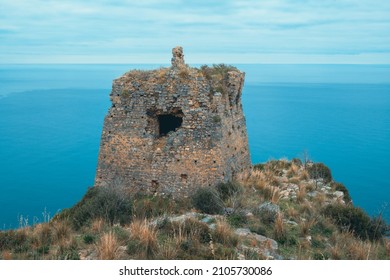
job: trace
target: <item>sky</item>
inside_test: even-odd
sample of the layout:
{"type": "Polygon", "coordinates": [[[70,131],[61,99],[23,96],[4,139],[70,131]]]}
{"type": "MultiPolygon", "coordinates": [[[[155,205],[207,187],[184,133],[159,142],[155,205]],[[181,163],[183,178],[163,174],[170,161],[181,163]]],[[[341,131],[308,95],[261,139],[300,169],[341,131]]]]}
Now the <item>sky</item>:
{"type": "Polygon", "coordinates": [[[390,64],[390,0],[199,0],[195,1],[175,0],[145,0],[141,1],[93,0],[0,0],[0,64],[27,63],[169,63],[173,46],[180,45],[184,47],[186,63],[307,63],[390,64]]]}

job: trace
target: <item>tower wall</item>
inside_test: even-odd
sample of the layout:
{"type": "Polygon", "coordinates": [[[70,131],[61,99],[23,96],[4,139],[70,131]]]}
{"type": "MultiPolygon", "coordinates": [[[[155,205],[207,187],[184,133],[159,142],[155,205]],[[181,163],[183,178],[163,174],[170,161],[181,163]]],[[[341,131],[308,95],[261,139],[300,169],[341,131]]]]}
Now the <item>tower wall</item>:
{"type": "Polygon", "coordinates": [[[216,68],[203,67],[199,69],[189,67],[184,64],[184,57],[181,47],[173,48],[172,67],[148,71],[131,71],[113,81],[111,96],[112,105],[105,118],[100,147],[95,186],[109,186],[137,192],[178,196],[187,196],[197,187],[211,186],[234,179],[235,174],[251,168],[245,120],[242,109],[241,96],[244,79],[244,74],[232,67],[220,66],[216,68]]]}

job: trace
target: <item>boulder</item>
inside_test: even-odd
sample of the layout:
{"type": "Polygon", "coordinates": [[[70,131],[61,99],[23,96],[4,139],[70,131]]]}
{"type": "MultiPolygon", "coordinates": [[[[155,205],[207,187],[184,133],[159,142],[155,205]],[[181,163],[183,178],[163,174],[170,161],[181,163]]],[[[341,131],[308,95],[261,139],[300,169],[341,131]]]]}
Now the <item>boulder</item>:
{"type": "Polygon", "coordinates": [[[280,207],[277,205],[270,202],[263,202],[258,208],[258,212],[260,215],[260,216],[264,217],[269,220],[274,221],[279,213],[280,213],[280,207]]]}

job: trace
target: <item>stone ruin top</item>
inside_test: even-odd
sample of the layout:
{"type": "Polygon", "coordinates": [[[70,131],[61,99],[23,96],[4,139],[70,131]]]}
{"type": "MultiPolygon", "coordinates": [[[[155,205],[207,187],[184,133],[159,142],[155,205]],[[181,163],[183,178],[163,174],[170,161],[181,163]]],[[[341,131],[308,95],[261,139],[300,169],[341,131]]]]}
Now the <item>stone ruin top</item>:
{"type": "Polygon", "coordinates": [[[179,68],[185,66],[183,50],[183,48],[179,46],[176,47],[172,49],[172,54],[173,56],[171,60],[172,68],[179,68]]]}
{"type": "Polygon", "coordinates": [[[188,196],[197,188],[217,185],[218,183],[234,180],[238,174],[251,168],[245,119],[242,107],[241,98],[245,75],[236,68],[222,64],[197,68],[186,66],[182,47],[175,47],[172,51],[172,66],[153,70],[131,70],[113,81],[110,97],[112,104],[105,118],[101,139],[95,183],[95,187],[112,187],[131,192],[172,196],[188,196]]]}

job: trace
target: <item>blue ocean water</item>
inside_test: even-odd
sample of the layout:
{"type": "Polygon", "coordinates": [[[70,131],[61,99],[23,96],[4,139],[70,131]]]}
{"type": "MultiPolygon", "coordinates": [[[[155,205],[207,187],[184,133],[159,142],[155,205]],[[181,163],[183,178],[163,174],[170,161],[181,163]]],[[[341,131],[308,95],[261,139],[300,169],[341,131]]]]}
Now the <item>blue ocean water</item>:
{"type": "MultiPolygon", "coordinates": [[[[355,204],[375,215],[384,209],[385,217],[390,220],[389,210],[385,206],[390,200],[390,184],[388,178],[390,168],[390,78],[390,65],[237,65],[247,73],[243,96],[243,108],[246,116],[252,162],[263,162],[269,159],[301,157],[305,149],[313,160],[323,162],[331,168],[334,178],[345,184],[350,191],[355,204]]],[[[112,80],[130,69],[136,68],[141,69],[154,68],[160,65],[1,65],[0,70],[0,228],[17,227],[20,215],[31,223],[43,220],[43,212],[53,215],[61,209],[69,207],[82,198],[88,186],[93,185],[103,119],[110,105],[109,94],[112,80]]]]}

